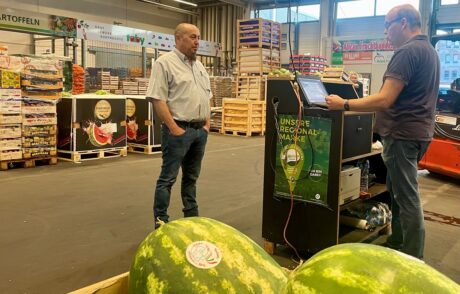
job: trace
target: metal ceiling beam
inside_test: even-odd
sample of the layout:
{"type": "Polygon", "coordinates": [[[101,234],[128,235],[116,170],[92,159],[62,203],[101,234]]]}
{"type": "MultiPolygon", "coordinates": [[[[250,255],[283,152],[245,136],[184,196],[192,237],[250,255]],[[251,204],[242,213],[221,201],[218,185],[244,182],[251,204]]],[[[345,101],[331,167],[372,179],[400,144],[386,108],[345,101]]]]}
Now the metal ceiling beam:
{"type": "Polygon", "coordinates": [[[136,0],[140,2],[146,3],[157,6],[157,7],[172,11],[181,13],[186,14],[197,16],[199,15],[199,13],[188,10],[175,7],[164,4],[150,0],[136,0]]]}

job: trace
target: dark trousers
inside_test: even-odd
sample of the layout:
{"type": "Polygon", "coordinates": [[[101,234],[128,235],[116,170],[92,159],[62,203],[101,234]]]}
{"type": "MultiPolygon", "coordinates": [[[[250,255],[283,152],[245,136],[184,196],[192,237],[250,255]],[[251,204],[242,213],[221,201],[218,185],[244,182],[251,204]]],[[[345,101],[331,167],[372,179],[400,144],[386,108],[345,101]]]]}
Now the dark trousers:
{"type": "Polygon", "coordinates": [[[175,136],[171,135],[169,130],[164,124],[162,127],[162,157],[163,161],[160,175],[158,179],[155,192],[153,209],[155,221],[159,219],[165,222],[169,222],[169,216],[167,213],[170,201],[171,189],[176,180],[180,168],[182,168],[182,178],[181,193],[184,217],[198,216],[198,206],[196,200],[196,183],[200,173],[202,158],[203,160],[208,133],[201,127],[197,128],[185,127],[185,133],[180,136],[175,136]]]}
{"type": "Polygon", "coordinates": [[[422,204],[418,190],[417,172],[418,168],[418,163],[425,153],[430,142],[426,141],[396,140],[388,136],[382,138],[383,148],[382,158],[387,168],[387,188],[391,196],[392,204],[392,233],[388,238],[387,243],[394,248],[401,248],[401,251],[418,258],[423,258],[425,234],[424,220],[422,204]]]}

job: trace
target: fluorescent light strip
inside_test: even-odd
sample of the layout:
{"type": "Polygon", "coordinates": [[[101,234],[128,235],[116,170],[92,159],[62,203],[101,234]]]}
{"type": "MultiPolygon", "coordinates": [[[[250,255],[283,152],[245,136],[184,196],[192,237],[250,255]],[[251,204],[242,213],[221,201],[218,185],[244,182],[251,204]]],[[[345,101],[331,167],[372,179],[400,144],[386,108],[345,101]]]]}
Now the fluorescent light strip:
{"type": "Polygon", "coordinates": [[[197,7],[197,5],[198,4],[194,3],[188,1],[180,0],[175,0],[173,1],[188,5],[195,7],[197,7]]]}

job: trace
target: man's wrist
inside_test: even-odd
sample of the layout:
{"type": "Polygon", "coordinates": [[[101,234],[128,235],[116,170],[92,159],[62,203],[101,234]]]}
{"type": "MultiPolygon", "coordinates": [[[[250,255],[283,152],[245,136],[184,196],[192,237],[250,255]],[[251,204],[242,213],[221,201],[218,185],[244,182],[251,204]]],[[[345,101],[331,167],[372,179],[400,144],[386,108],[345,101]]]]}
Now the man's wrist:
{"type": "Polygon", "coordinates": [[[350,109],[349,100],[346,99],[344,103],[344,110],[346,111],[350,111],[350,109]]]}

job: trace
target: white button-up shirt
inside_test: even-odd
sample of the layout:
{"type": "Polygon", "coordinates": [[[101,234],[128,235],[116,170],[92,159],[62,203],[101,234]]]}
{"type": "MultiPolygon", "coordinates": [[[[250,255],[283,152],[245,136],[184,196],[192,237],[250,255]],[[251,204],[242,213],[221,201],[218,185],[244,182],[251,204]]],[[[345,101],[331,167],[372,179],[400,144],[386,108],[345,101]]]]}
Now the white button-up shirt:
{"type": "Polygon", "coordinates": [[[174,119],[182,121],[204,121],[210,117],[210,105],[209,100],[212,96],[209,77],[204,67],[200,61],[193,61],[191,64],[185,55],[175,48],[174,50],[163,55],[153,64],[152,71],[146,95],[147,98],[166,101],[170,111],[174,119]]]}

